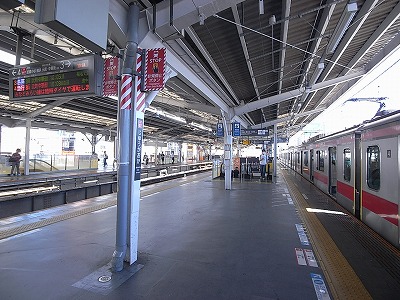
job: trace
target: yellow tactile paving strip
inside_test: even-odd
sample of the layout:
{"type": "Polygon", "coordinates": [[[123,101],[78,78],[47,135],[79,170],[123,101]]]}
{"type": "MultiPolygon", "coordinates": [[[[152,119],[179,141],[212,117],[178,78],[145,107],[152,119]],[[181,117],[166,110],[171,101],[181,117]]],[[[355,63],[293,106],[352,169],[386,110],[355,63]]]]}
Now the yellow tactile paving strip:
{"type": "Polygon", "coordinates": [[[282,170],[286,182],[293,199],[297,202],[298,209],[300,216],[303,221],[317,257],[320,265],[323,271],[331,292],[334,299],[351,299],[364,300],[372,298],[346,259],[342,254],[330,236],[314,213],[308,213],[305,208],[309,206],[300,192],[295,186],[293,182],[286,176],[286,171],[282,170]]]}
{"type": "Polygon", "coordinates": [[[0,231],[0,240],[14,235],[23,233],[52,224],[58,222],[62,221],[82,215],[109,207],[117,204],[116,199],[110,201],[88,207],[74,211],[52,217],[44,220],[38,221],[8,229],[0,231]]]}
{"type": "MultiPolygon", "coordinates": [[[[0,240],[19,234],[27,232],[33,230],[65,220],[83,215],[113,206],[117,204],[117,194],[114,194],[116,198],[106,200],[100,203],[95,203],[85,208],[73,209],[70,210],[66,209],[65,212],[59,212],[59,215],[55,215],[40,221],[34,221],[26,224],[13,227],[6,229],[0,230],[0,240]]],[[[141,191],[141,197],[142,197],[165,190],[173,188],[181,185],[183,183],[180,181],[168,181],[161,185],[156,184],[152,186],[150,190],[145,190],[141,191]]],[[[195,178],[191,178],[187,181],[202,180],[210,176],[207,174],[202,176],[200,175],[195,178]]]]}

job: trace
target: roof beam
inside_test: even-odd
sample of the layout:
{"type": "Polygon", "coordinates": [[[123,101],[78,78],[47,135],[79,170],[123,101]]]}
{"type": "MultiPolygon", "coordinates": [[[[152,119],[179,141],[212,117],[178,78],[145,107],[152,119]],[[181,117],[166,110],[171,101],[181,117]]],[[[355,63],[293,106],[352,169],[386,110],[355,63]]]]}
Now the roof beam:
{"type": "MultiPolygon", "coordinates": [[[[391,26],[400,16],[400,3],[395,6],[395,7],[375,31],[356,54],[348,64],[348,68],[353,68],[362,58],[374,45],[379,39],[391,26]]],[[[366,71],[369,71],[379,64],[388,55],[395,49],[399,46],[400,39],[399,35],[396,35],[396,38],[380,50],[378,54],[373,57],[365,67],[366,71]]],[[[358,81],[355,80],[342,87],[340,91],[329,101],[332,103],[338,99],[358,81]]],[[[334,87],[332,87],[326,91],[322,97],[322,99],[328,97],[330,93],[332,93],[334,87]]],[[[343,75],[349,72],[349,69],[345,69],[340,73],[343,75]]]]}
{"type": "MultiPolygon", "coordinates": [[[[22,115],[21,114],[21,118],[27,119],[36,117],[43,113],[47,112],[47,111],[59,106],[60,106],[74,99],[74,97],[70,96],[65,96],[60,99],[56,100],[55,101],[48,104],[29,113],[22,115]]],[[[18,119],[20,120],[16,120],[11,127],[15,127],[25,122],[25,120],[24,120],[18,119]]]]}
{"type": "MultiPolygon", "coordinates": [[[[287,117],[285,117],[270,121],[265,122],[251,126],[252,129],[263,128],[264,128],[277,124],[285,122],[290,121],[291,117],[289,116],[287,117]]],[[[320,113],[326,109],[326,107],[320,107],[320,108],[313,110],[301,113],[300,113],[296,116],[301,117],[306,116],[317,113],[320,113]]],[[[298,127],[298,125],[293,125],[295,126],[289,126],[292,127],[298,127]]]]}
{"type": "MultiPolygon", "coordinates": [[[[241,115],[248,112],[263,108],[264,107],[282,102],[301,95],[306,90],[302,89],[299,89],[291,91],[285,93],[254,101],[244,105],[240,106],[234,108],[235,115],[241,115]]],[[[355,78],[361,77],[365,75],[365,71],[360,71],[351,74],[339,77],[316,84],[311,87],[310,91],[315,91],[346,82],[355,78]]]]}
{"type": "Polygon", "coordinates": [[[158,96],[157,95],[154,99],[155,102],[162,103],[175,106],[178,107],[188,109],[192,109],[204,112],[210,113],[215,115],[219,115],[220,113],[220,109],[216,107],[208,105],[203,104],[184,101],[158,96]]]}
{"type": "Polygon", "coordinates": [[[245,58],[248,70],[250,76],[252,81],[253,87],[257,96],[257,99],[260,99],[260,95],[255,78],[253,69],[251,63],[249,59],[249,54],[246,42],[243,34],[243,30],[241,26],[237,24],[241,24],[241,23],[238,10],[236,5],[231,7],[232,12],[234,17],[234,20],[236,24],[236,27],[241,45],[243,54],[245,58]]]}
{"type": "Polygon", "coordinates": [[[239,99],[236,95],[234,91],[228,82],[215,62],[204,45],[199,38],[196,33],[192,28],[193,27],[188,27],[190,28],[185,29],[185,33],[187,33],[194,43],[199,50],[206,59],[217,76],[221,81],[233,99],[235,99],[239,104],[239,99]]]}
{"type": "MultiPolygon", "coordinates": [[[[285,0],[281,1],[283,2],[282,6],[284,11],[284,16],[285,20],[281,25],[281,39],[283,47],[281,53],[280,51],[279,64],[279,69],[280,69],[278,77],[278,93],[281,93],[282,88],[283,72],[283,67],[285,62],[286,52],[286,46],[288,34],[289,19],[287,18],[290,16],[291,0],[285,0]]],[[[272,23],[272,29],[274,25],[272,23]]]]}
{"type": "Polygon", "coordinates": [[[328,66],[324,70],[320,77],[323,81],[326,79],[340,58],[345,52],[348,46],[353,39],[372,11],[379,1],[380,0],[366,0],[361,8],[358,12],[354,20],[336,49],[332,57],[329,61],[328,66]]]}
{"type": "MultiPolygon", "coordinates": [[[[310,52],[311,52],[315,55],[310,57],[312,59],[307,60],[304,68],[304,72],[302,73],[302,77],[299,81],[300,84],[304,83],[307,75],[311,67],[313,61],[316,56],[315,56],[326,31],[326,29],[332,16],[334,10],[336,6],[335,0],[330,0],[329,3],[330,5],[324,8],[322,15],[320,19],[321,20],[316,30],[318,34],[317,38],[313,42],[310,48],[310,52]]],[[[310,85],[316,83],[321,74],[322,70],[318,69],[319,65],[318,63],[316,68],[315,68],[310,81],[310,85]]],[[[305,92],[301,97],[299,101],[300,103],[304,103],[306,99],[309,94],[305,92]]],[[[292,111],[297,110],[296,101],[292,107],[292,111]]],[[[322,63],[324,59],[322,56],[318,62],[322,63]]]]}

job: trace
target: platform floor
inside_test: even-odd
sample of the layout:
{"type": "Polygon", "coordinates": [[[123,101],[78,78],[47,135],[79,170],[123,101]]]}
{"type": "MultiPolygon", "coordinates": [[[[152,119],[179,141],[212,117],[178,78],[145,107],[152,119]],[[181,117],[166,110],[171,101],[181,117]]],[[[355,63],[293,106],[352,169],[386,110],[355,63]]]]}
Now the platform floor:
{"type": "MultiPolygon", "coordinates": [[[[317,247],[309,237],[310,228],[306,228],[299,204],[293,192],[298,178],[293,177],[293,182],[288,183],[280,170],[276,183],[253,181],[234,181],[232,191],[224,190],[224,180],[212,180],[210,176],[202,174],[145,187],[142,191],[139,226],[139,249],[138,262],[119,274],[109,274],[109,265],[115,246],[116,207],[111,205],[100,210],[74,216],[0,240],[0,299],[333,299],[338,291],[332,291],[328,285],[332,280],[326,273],[323,257],[313,256],[317,247]]],[[[358,264],[364,265],[361,271],[377,289],[370,286],[368,291],[373,299],[397,299],[400,289],[395,275],[391,276],[373,257],[363,253],[358,264]],[[385,273],[386,277],[375,277],[370,273],[371,267],[385,273]],[[389,280],[386,291],[381,290],[385,280],[389,280]]],[[[63,209],[84,210],[82,204],[74,203],[68,208],[53,208],[54,218],[67,213],[63,209]]],[[[5,228],[26,226],[11,218],[0,222],[1,227],[5,228]]],[[[360,245],[345,241],[350,254],[355,256],[360,245]]],[[[93,204],[116,200],[110,195],[91,200],[93,204]]],[[[53,216],[39,214],[27,223],[41,222],[53,216]]],[[[317,192],[303,183],[309,190],[310,195],[317,192]]],[[[347,238],[341,233],[338,238],[347,238]]]]}

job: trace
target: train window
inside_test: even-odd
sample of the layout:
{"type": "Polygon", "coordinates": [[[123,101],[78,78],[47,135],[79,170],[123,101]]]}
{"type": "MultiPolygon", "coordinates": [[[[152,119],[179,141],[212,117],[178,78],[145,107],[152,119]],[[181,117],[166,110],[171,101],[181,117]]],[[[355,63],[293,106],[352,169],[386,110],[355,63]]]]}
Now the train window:
{"type": "Polygon", "coordinates": [[[303,158],[304,166],[308,166],[308,153],[309,152],[305,151],[303,153],[303,158]]]}
{"type": "Polygon", "coordinates": [[[318,151],[320,150],[316,151],[317,164],[316,166],[317,170],[322,171],[324,171],[324,161],[325,151],[318,151]]]}
{"type": "Polygon", "coordinates": [[[380,150],[378,146],[371,146],[367,148],[367,181],[368,187],[374,190],[379,190],[380,188],[380,150]]]}
{"type": "Polygon", "coordinates": [[[345,148],[347,149],[344,149],[343,156],[344,161],[343,164],[344,168],[343,173],[345,182],[346,181],[350,181],[351,179],[351,151],[349,148],[345,148]]]}

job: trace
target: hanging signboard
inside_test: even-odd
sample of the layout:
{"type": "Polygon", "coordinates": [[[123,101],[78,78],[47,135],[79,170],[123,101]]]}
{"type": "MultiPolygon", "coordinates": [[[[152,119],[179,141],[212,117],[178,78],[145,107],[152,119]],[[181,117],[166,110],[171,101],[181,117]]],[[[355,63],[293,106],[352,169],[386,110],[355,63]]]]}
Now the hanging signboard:
{"type": "Polygon", "coordinates": [[[143,49],[145,54],[144,67],[144,76],[142,76],[142,82],[141,91],[150,91],[163,90],[165,82],[166,60],[166,48],[156,48],[154,49],[143,49]]]}
{"type": "Polygon", "coordinates": [[[268,136],[269,134],[269,133],[268,129],[242,129],[241,132],[242,135],[247,136],[268,136]]]}
{"type": "Polygon", "coordinates": [[[233,122],[232,125],[232,135],[238,137],[236,136],[241,136],[241,127],[239,122],[233,122]]]}
{"type": "Polygon", "coordinates": [[[118,90],[118,80],[117,80],[119,68],[119,58],[115,57],[109,57],[105,59],[104,64],[103,88],[103,96],[117,96],[118,90]]]}
{"type": "Polygon", "coordinates": [[[224,135],[224,130],[223,123],[217,123],[216,137],[223,137],[224,135]]]}
{"type": "Polygon", "coordinates": [[[9,96],[10,100],[20,100],[37,99],[59,96],[89,96],[101,94],[101,84],[103,69],[103,59],[97,55],[83,55],[63,59],[46,61],[24,65],[17,66],[9,69],[9,96]]]}

